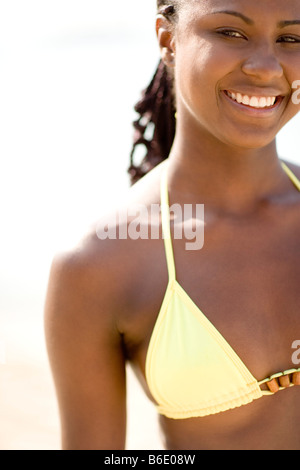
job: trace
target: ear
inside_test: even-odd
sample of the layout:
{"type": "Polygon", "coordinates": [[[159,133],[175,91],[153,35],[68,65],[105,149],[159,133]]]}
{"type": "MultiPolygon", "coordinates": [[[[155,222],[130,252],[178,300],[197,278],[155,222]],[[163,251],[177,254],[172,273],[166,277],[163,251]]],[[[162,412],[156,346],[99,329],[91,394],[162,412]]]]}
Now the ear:
{"type": "Polygon", "coordinates": [[[161,57],[166,66],[171,67],[169,68],[174,68],[175,64],[175,44],[174,35],[172,31],[170,22],[162,15],[158,15],[156,19],[156,32],[161,53],[161,57]]]}

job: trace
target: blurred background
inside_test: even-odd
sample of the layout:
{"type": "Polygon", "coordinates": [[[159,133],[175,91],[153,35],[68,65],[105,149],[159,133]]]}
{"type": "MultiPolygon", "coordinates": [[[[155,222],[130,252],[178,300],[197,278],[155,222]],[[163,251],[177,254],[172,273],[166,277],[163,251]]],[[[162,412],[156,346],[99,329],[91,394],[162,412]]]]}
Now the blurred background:
{"type": "MultiPolygon", "coordinates": [[[[56,401],[44,343],[43,318],[43,307],[50,265],[54,253],[76,239],[82,228],[95,219],[129,190],[129,180],[126,173],[132,141],[132,122],[135,117],[133,107],[152,76],[158,62],[159,54],[155,36],[155,0],[109,0],[0,0],[0,218],[1,222],[0,243],[0,449],[60,449],[59,425],[56,401]]],[[[151,403],[144,396],[132,373],[128,371],[129,386],[128,403],[128,449],[162,449],[155,411],[151,403]]],[[[299,115],[279,134],[278,145],[281,156],[300,164],[300,155],[298,139],[300,119],[299,115]]]]}

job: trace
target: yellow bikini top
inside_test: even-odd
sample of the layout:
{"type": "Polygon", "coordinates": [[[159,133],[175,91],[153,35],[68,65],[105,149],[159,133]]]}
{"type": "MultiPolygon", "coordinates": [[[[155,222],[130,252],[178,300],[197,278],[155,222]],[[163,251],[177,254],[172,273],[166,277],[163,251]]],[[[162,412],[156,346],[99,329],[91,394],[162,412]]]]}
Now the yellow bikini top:
{"type": "MultiPolygon", "coordinates": [[[[165,170],[161,182],[161,200],[162,224],[169,278],[168,284],[163,302],[150,341],[146,361],[146,379],[151,393],[158,405],[158,412],[170,418],[179,419],[204,416],[221,412],[251,403],[254,400],[274,392],[261,390],[260,386],[265,383],[270,383],[278,378],[292,374],[296,378],[295,383],[299,383],[300,369],[291,369],[272,376],[260,381],[255,378],[228,343],[195,304],[177,281],[172,246],[167,178],[167,173],[165,170]]],[[[282,167],[300,192],[300,182],[286,165],[282,163],[282,167]]],[[[279,387],[276,381],[279,390],[286,387],[279,387]]]]}

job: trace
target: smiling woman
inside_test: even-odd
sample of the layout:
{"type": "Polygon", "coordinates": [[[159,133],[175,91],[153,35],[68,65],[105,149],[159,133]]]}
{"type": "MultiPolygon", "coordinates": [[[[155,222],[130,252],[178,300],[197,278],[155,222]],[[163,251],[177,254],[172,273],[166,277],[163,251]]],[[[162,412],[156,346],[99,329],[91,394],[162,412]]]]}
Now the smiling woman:
{"type": "Polygon", "coordinates": [[[76,247],[59,255],[54,259],[48,290],[45,318],[48,349],[60,408],[63,445],[64,449],[119,449],[125,446],[126,412],[125,364],[131,364],[147,395],[157,408],[167,449],[300,449],[300,369],[293,362],[293,346],[300,333],[299,263],[300,211],[300,167],[279,160],[276,141],[279,131],[296,115],[300,108],[293,100],[293,85],[300,77],[300,6],[298,0],[262,0],[258,3],[245,0],[159,1],[156,29],[162,58],[156,73],[135,109],[141,116],[135,123],[136,132],[129,171],[133,182],[140,181],[131,188],[128,200],[121,203],[102,223],[103,230],[112,218],[116,221],[115,233],[124,233],[123,221],[114,215],[126,212],[129,225],[136,206],[145,208],[148,213],[160,203],[161,238],[115,237],[99,241],[96,229],[89,232],[76,247]],[[205,205],[205,221],[194,220],[193,210],[189,218],[205,227],[205,243],[201,250],[187,251],[184,237],[173,236],[176,225],[185,223],[172,215],[171,202],[180,207],[205,205]],[[134,162],[136,149],[141,143],[147,152],[141,163],[134,162]]]}

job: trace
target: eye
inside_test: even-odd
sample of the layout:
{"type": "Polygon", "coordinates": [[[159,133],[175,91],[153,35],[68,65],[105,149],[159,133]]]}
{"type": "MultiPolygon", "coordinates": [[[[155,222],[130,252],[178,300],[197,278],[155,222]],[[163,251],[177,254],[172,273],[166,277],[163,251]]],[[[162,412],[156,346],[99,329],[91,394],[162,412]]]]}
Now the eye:
{"type": "Polygon", "coordinates": [[[226,37],[230,38],[245,39],[245,35],[244,37],[242,34],[235,30],[231,30],[227,29],[225,30],[221,30],[217,31],[217,33],[226,37]]]}
{"type": "Polygon", "coordinates": [[[283,36],[279,38],[278,42],[283,43],[294,44],[298,44],[300,43],[300,39],[299,37],[287,36],[283,36]]]}

